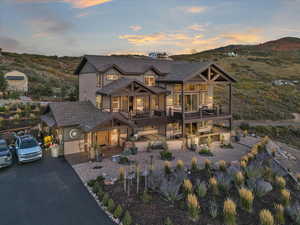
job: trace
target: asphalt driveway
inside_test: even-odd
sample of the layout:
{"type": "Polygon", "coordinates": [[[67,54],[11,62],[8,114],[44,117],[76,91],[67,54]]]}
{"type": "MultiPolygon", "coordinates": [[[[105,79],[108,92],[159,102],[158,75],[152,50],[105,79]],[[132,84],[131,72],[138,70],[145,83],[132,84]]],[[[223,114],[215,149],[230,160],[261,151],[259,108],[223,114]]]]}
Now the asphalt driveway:
{"type": "Polygon", "coordinates": [[[35,162],[19,166],[15,164],[14,166],[4,169],[0,169],[0,224],[3,225],[114,225],[105,214],[98,206],[94,199],[88,192],[74,171],[64,159],[53,159],[48,157],[42,161],[35,162]]]}

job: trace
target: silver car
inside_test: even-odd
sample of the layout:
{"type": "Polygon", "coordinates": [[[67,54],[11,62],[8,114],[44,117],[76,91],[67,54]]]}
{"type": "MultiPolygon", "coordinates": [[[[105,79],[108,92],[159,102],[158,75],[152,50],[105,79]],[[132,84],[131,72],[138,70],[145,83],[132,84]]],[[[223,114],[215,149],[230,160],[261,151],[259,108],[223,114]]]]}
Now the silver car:
{"type": "Polygon", "coordinates": [[[7,143],[4,139],[0,139],[0,168],[5,167],[12,165],[13,160],[12,158],[12,154],[9,147],[8,147],[7,143]]]}
{"type": "Polygon", "coordinates": [[[15,147],[18,163],[22,163],[29,162],[42,159],[43,155],[42,148],[41,148],[39,143],[37,142],[35,138],[30,135],[24,135],[22,136],[17,136],[16,139],[15,147]]]}

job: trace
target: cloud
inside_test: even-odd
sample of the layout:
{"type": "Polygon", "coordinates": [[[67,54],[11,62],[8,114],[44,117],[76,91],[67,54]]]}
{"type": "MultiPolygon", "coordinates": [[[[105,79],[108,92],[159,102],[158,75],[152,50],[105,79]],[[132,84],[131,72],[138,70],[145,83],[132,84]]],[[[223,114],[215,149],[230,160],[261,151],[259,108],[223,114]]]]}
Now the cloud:
{"type": "Polygon", "coordinates": [[[77,13],[76,18],[78,18],[85,17],[91,14],[88,12],[83,12],[78,14],[77,13]]]}
{"type": "Polygon", "coordinates": [[[142,29],[142,27],[138,25],[132,25],[134,26],[130,26],[129,28],[134,31],[138,31],[142,29]]]}
{"type": "Polygon", "coordinates": [[[189,26],[188,25],[187,29],[195,31],[204,31],[206,27],[206,25],[194,24],[189,26]]]}
{"type": "Polygon", "coordinates": [[[243,33],[239,32],[233,33],[226,33],[221,35],[221,37],[230,41],[230,42],[237,43],[255,43],[259,42],[263,39],[261,35],[260,36],[261,30],[256,29],[252,30],[254,29],[250,30],[249,30],[243,33]]]}
{"type": "Polygon", "coordinates": [[[18,51],[22,49],[23,48],[20,42],[17,40],[13,38],[2,36],[0,36],[0,47],[5,51],[18,51]]]}
{"type": "Polygon", "coordinates": [[[103,4],[109,2],[113,1],[111,0],[16,0],[17,2],[24,3],[41,3],[58,2],[63,2],[71,4],[74,8],[86,8],[94,6],[103,4]]]}
{"type": "Polygon", "coordinates": [[[207,10],[207,7],[196,6],[192,6],[190,7],[181,7],[179,8],[185,12],[185,13],[189,13],[194,14],[202,13],[207,10]]]}

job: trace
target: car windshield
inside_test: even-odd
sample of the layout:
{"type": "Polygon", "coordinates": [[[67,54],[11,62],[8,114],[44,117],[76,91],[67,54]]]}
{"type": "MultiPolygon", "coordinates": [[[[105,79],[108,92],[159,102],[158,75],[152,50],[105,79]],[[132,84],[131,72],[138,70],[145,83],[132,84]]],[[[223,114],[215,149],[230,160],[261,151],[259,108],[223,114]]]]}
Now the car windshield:
{"type": "Polygon", "coordinates": [[[24,139],[26,140],[22,140],[21,147],[20,145],[21,149],[23,149],[30,148],[38,146],[37,142],[33,139],[24,139]]]}
{"type": "Polygon", "coordinates": [[[7,151],[7,145],[3,143],[0,143],[0,152],[5,151],[7,151]]]}

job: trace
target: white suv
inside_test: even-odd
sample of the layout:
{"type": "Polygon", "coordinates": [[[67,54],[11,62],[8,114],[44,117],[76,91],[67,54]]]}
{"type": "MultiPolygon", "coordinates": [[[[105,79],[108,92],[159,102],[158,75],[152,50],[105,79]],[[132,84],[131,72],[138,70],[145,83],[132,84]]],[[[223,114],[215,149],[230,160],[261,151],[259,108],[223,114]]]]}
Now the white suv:
{"type": "Polygon", "coordinates": [[[43,155],[42,148],[41,148],[39,143],[37,142],[35,138],[30,135],[25,135],[21,136],[17,136],[16,139],[15,146],[18,163],[28,162],[42,159],[43,155]]]}

